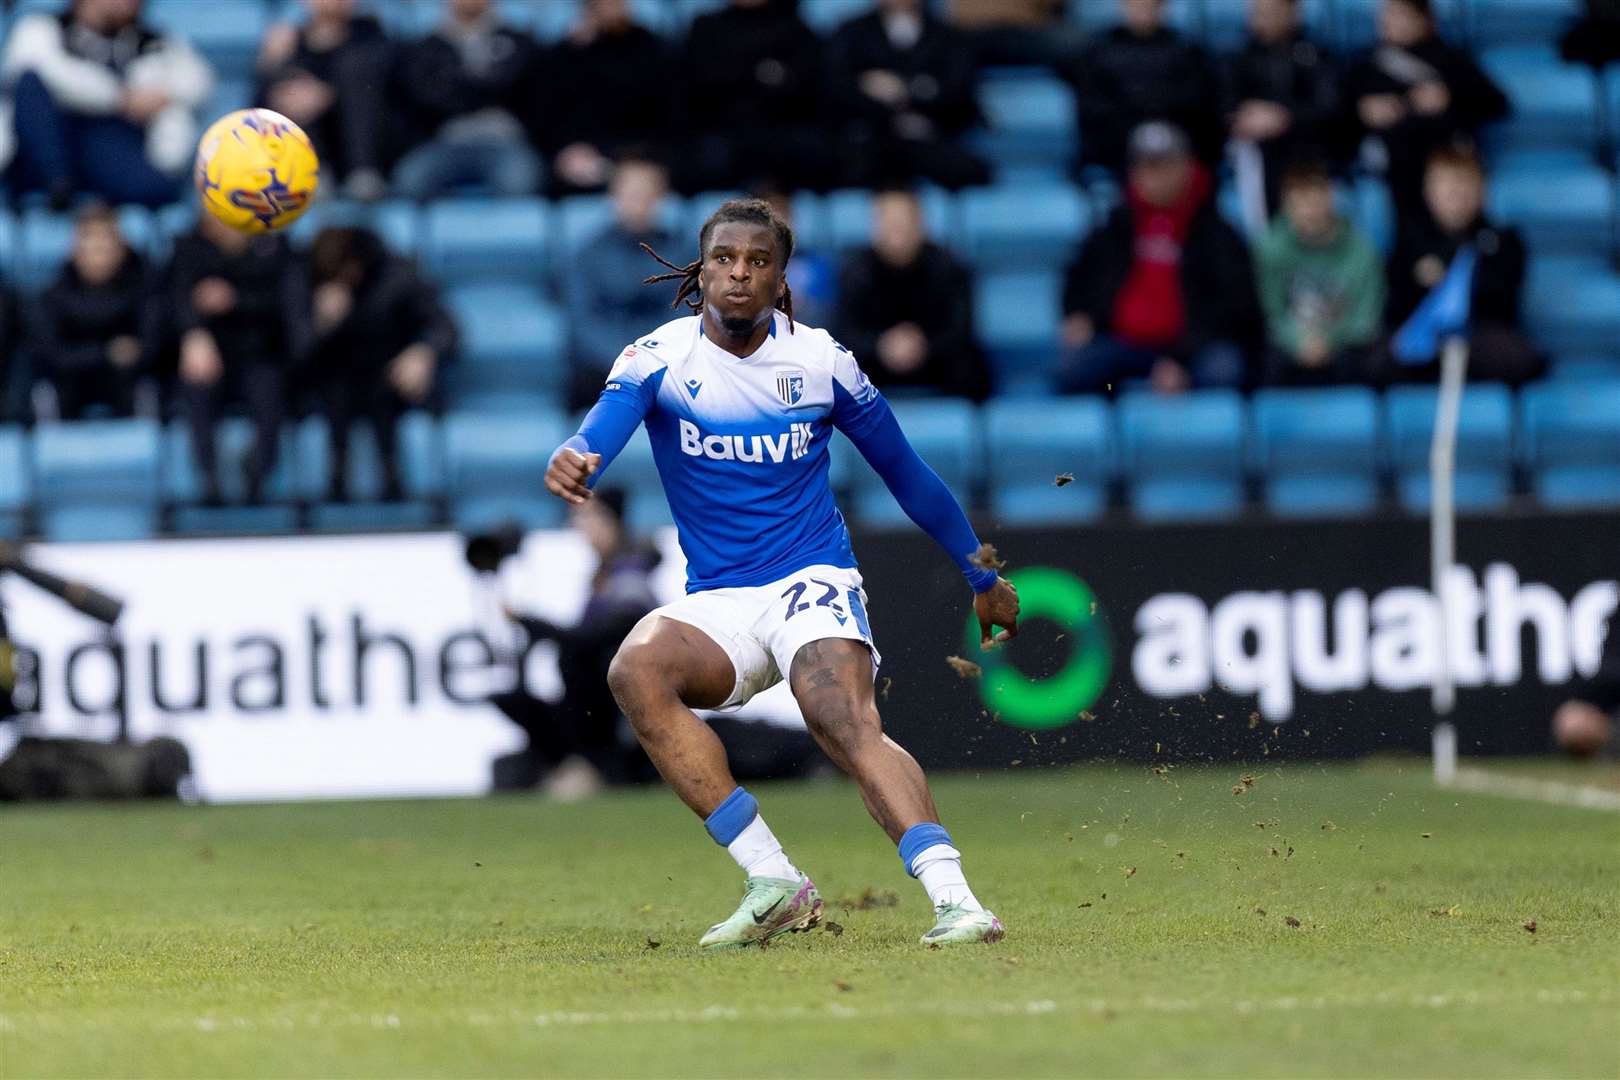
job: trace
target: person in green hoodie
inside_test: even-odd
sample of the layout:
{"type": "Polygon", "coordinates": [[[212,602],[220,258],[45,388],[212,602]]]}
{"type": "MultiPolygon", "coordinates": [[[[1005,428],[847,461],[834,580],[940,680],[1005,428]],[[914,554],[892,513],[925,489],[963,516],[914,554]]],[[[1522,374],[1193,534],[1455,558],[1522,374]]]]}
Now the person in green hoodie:
{"type": "Polygon", "coordinates": [[[1336,211],[1331,178],[1320,162],[1299,162],[1287,169],[1282,181],[1283,214],[1274,221],[1258,246],[1256,264],[1268,343],[1263,380],[1266,385],[1322,385],[1362,380],[1368,351],[1378,336],[1386,289],[1382,265],[1369,239],[1336,211]]]}

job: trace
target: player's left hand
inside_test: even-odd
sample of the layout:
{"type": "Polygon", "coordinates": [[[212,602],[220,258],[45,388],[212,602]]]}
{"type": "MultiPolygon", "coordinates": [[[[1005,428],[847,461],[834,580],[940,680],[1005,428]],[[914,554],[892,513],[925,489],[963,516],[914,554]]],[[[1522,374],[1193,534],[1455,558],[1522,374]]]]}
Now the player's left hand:
{"type": "Polygon", "coordinates": [[[1017,635],[1018,629],[1017,622],[1020,608],[1016,588],[1006,578],[999,578],[991,588],[975,597],[974,604],[981,630],[981,651],[987,651],[1017,635]],[[992,634],[994,626],[1003,627],[1000,631],[992,634]]]}

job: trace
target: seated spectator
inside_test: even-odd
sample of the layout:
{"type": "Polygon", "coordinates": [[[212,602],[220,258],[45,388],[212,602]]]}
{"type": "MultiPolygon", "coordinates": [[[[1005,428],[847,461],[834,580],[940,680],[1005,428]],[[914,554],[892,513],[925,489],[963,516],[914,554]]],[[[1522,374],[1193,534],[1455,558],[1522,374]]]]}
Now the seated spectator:
{"type": "Polygon", "coordinates": [[[686,91],[681,125],[686,137],[677,175],[681,189],[691,192],[736,187],[828,188],[837,178],[837,152],[820,118],[823,55],[821,41],[799,16],[796,0],[732,0],[727,8],[699,16],[691,22],[681,66],[686,91]]]}
{"type": "Polygon", "coordinates": [[[1158,392],[1177,392],[1193,387],[1242,387],[1247,380],[1247,352],[1256,340],[1261,319],[1248,250],[1241,236],[1221,218],[1211,197],[1212,181],[1208,169],[1193,156],[1185,135],[1169,124],[1155,121],[1132,134],[1126,199],[1085,241],[1065,280],[1062,342],[1065,352],[1057,380],[1063,392],[1113,392],[1124,382],[1147,378],[1158,392]]]}
{"type": "Polygon", "coordinates": [[[156,393],[150,382],[153,354],[158,343],[160,311],[144,261],[127,246],[114,211],[96,204],[81,211],[76,220],[71,255],[57,280],[39,298],[33,330],[33,345],[41,385],[36,392],[35,413],[39,419],[79,419],[95,406],[114,416],[157,415],[156,393]],[[137,409],[137,387],[144,391],[137,409]]]}
{"type": "Polygon", "coordinates": [[[1355,136],[1360,145],[1363,166],[1386,175],[1398,213],[1405,215],[1417,213],[1423,198],[1424,166],[1430,152],[1463,136],[1473,138],[1484,123],[1506,116],[1510,108],[1506,97],[1468,52],[1443,42],[1435,28],[1430,0],[1384,0],[1378,12],[1379,43],[1347,72],[1346,97],[1355,106],[1355,136]]]}
{"type": "MultiPolygon", "coordinates": [[[[208,64],[181,38],[160,34],[140,21],[140,0],[74,0],[63,15],[33,14],[22,17],[12,30],[0,61],[0,77],[9,88],[11,109],[0,111],[0,129],[15,128],[15,146],[10,148],[9,130],[0,130],[0,147],[15,150],[7,178],[15,191],[45,190],[54,208],[63,209],[81,192],[115,204],[163,205],[176,200],[180,179],[190,167],[198,133],[193,113],[211,93],[213,77],[208,64]]],[[[11,156],[0,149],[0,162],[11,156]]]]}
{"type": "Polygon", "coordinates": [[[975,342],[971,285],[967,271],[951,254],[928,238],[919,203],[913,192],[883,191],[873,201],[872,247],[852,253],[841,274],[839,337],[859,358],[872,382],[880,387],[918,389],[982,401],[991,392],[987,365],[975,342]]]}
{"type": "Polygon", "coordinates": [[[1526,265],[1526,249],[1516,229],[1491,223],[1484,215],[1485,179],[1479,157],[1469,146],[1442,147],[1430,157],[1424,178],[1425,212],[1402,222],[1388,270],[1389,292],[1385,323],[1393,336],[1379,376],[1381,381],[1433,380],[1438,374],[1436,355],[1443,339],[1454,333],[1465,333],[1470,346],[1469,378],[1519,384],[1539,376],[1546,360],[1524,335],[1520,323],[1520,301],[1526,265]],[[1461,290],[1467,298],[1463,320],[1454,324],[1434,308],[1448,288],[1461,290]]]}
{"type": "Polygon", "coordinates": [[[542,169],[519,117],[527,105],[521,98],[528,88],[539,49],[528,35],[501,24],[489,0],[445,0],[446,20],[437,31],[407,47],[402,58],[399,87],[413,114],[412,128],[428,136],[398,162],[393,179],[399,195],[425,201],[462,184],[477,184],[500,196],[522,196],[536,191],[542,169]]]}
{"type": "Polygon", "coordinates": [[[1309,162],[1292,165],[1281,181],[1283,212],[1272,224],[1256,250],[1260,297],[1266,317],[1268,345],[1263,381],[1269,385],[1327,384],[1359,381],[1366,369],[1367,352],[1378,336],[1385,295],[1383,270],[1373,245],[1363,233],[1336,211],[1331,178],[1322,164],[1309,162]]]}
{"type": "Polygon", "coordinates": [[[1156,120],[1171,122],[1189,135],[1196,154],[1208,164],[1219,157],[1222,140],[1218,111],[1218,78],[1204,50],[1164,24],[1164,0],[1119,0],[1124,22],[1100,35],[1083,51],[1063,65],[1067,78],[1075,85],[1081,144],[1081,164],[1102,166],[1117,174],[1126,170],[1128,137],[1139,125],[1156,120]]]}
{"type": "Polygon", "coordinates": [[[307,132],[322,160],[323,173],[343,182],[349,197],[368,200],[381,197],[386,191],[383,173],[389,139],[389,113],[384,91],[393,51],[381,25],[374,17],[355,14],[355,0],[304,0],[310,17],[302,27],[278,23],[265,35],[258,60],[259,85],[256,100],[295,121],[307,132]]]}
{"type": "MultiPolygon", "coordinates": [[[[586,0],[569,35],[544,58],[546,100],[567,105],[537,115],[536,136],[551,153],[553,189],[560,194],[600,190],[608,183],[615,159],[630,147],[656,148],[656,140],[666,139],[672,116],[672,94],[661,89],[674,85],[673,55],[662,38],[632,20],[626,0],[586,0]],[[589,94],[578,93],[580,86],[591,86],[589,94]]],[[[658,149],[659,157],[667,156],[668,147],[658,149]]]]}
{"type": "Polygon", "coordinates": [[[828,43],[829,91],[835,97],[847,140],[846,180],[856,186],[885,186],[925,179],[951,189],[989,182],[989,168],[957,142],[961,133],[978,122],[975,61],[970,43],[953,28],[924,11],[922,0],[880,0],[875,11],[840,25],[828,43]]]}
{"type": "Polygon", "coordinates": [[[282,235],[248,236],[224,225],[205,212],[195,230],[176,239],[169,275],[172,314],[180,340],[178,397],[191,431],[192,448],[204,480],[204,502],[218,505],[221,496],[213,433],[225,408],[244,404],[255,425],[256,439],[246,470],[249,502],[262,502],[263,486],[275,463],[286,394],[286,375],[306,354],[310,331],[307,282],[301,265],[282,235]]]}
{"type": "Polygon", "coordinates": [[[332,443],[329,499],[340,502],[348,499],[347,477],[352,424],[357,414],[371,422],[384,469],[384,498],[392,502],[403,498],[397,451],[397,421],[407,409],[428,403],[439,366],[454,355],[457,332],[434,287],[419,275],[412,261],[390,254],[377,234],[363,228],[326,228],[317,235],[310,251],[311,306],[313,341],[309,355],[310,376],[319,386],[330,426],[332,443]]]}
{"type": "MultiPolygon", "coordinates": [[[[802,246],[797,234],[786,276],[792,297],[795,320],[814,327],[827,328],[836,325],[838,270],[834,257],[826,252],[802,246]]],[[[784,192],[768,191],[762,194],[780,220],[794,228],[794,200],[784,192]]]]}
{"type": "Polygon", "coordinates": [[[571,338],[569,399],[571,407],[584,408],[596,400],[610,367],[622,349],[648,330],[687,313],[672,310],[666,293],[643,286],[652,261],[641,249],[642,243],[664,253],[691,241],[675,237],[661,222],[668,195],[668,176],[662,164],[631,155],[616,165],[610,186],[614,221],[580,246],[563,283],[571,338]]]}
{"type": "Polygon", "coordinates": [[[1053,66],[1079,48],[1081,30],[1064,18],[1064,0],[950,0],[948,7],[950,21],[966,36],[973,47],[978,65],[1053,66]]]}
{"type": "Polygon", "coordinates": [[[1327,54],[1303,35],[1298,0],[1250,0],[1249,17],[1250,37],[1242,49],[1226,58],[1223,90],[1229,138],[1240,147],[1252,147],[1259,153],[1252,158],[1242,149],[1236,155],[1240,190],[1264,194],[1264,204],[1256,216],[1261,222],[1277,207],[1282,171],[1290,160],[1325,156],[1333,140],[1333,127],[1339,106],[1336,73],[1327,54]],[[1259,167],[1260,176],[1249,174],[1254,165],[1259,167]]]}

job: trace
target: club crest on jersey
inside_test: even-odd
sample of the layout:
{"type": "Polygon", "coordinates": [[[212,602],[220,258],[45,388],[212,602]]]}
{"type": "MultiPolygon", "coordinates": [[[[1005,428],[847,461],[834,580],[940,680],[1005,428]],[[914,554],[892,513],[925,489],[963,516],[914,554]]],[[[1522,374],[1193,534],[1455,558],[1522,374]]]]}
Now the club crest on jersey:
{"type": "Polygon", "coordinates": [[[805,375],[802,370],[795,369],[777,373],[775,380],[776,390],[780,399],[788,406],[797,404],[803,397],[805,381],[805,375]]]}

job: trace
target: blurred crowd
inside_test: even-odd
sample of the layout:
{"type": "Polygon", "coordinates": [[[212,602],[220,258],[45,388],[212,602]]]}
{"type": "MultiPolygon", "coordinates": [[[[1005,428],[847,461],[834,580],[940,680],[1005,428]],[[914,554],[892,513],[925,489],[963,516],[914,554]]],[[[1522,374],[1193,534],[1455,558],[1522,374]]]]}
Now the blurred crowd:
{"type": "MultiPolygon", "coordinates": [[[[1475,377],[1522,383],[1544,363],[1519,326],[1525,244],[1484,212],[1487,178],[1474,139],[1509,103],[1469,53],[1441,39],[1429,0],[1382,0],[1375,46],[1360,56],[1335,56],[1306,36],[1299,0],[1248,0],[1248,41],[1217,56],[1166,24],[1163,0],[1118,0],[1118,25],[1087,37],[1065,20],[1062,0],[881,0],[825,37],[810,30],[793,0],[740,0],[696,17],[678,42],[638,25],[624,0],[584,0],[572,31],[551,46],[504,22],[491,0],[446,0],[437,30],[402,41],[353,0],[307,0],[301,22],[271,26],[258,51],[255,100],[300,122],[321,152],[325,189],[361,201],[478,192],[502,196],[610,193],[614,221],[571,256],[557,288],[571,327],[570,385],[557,390],[574,408],[588,403],[622,344],[670,317],[668,293],[640,285],[650,266],[639,245],[680,253],[694,238],[669,234],[669,193],[750,189],[790,214],[795,190],[875,189],[869,244],[851,253],[800,251],[789,274],[800,319],[832,328],[883,386],[983,399],[996,389],[973,325],[972,274],[947,237],[930,235],[917,189],[985,185],[991,174],[966,137],[979,123],[977,79],[985,65],[1043,64],[1074,85],[1083,148],[1072,179],[1107,210],[1071,258],[1051,376],[1062,392],[1407,380],[1433,377],[1438,342],[1456,332],[1472,339],[1475,377]],[[1396,213],[1395,242],[1387,260],[1341,208],[1340,186],[1349,174],[1384,178],[1396,213]],[[1222,176],[1241,194],[1241,219],[1216,207],[1222,176]]],[[[441,404],[439,372],[455,355],[457,331],[428,280],[366,228],[325,229],[304,249],[281,237],[246,238],[202,218],[163,265],[147,265],[120,234],[116,205],[162,206],[180,200],[211,71],[192,46],[143,22],[140,0],[72,0],[62,14],[19,17],[0,55],[0,153],[11,198],[77,210],[71,257],[39,295],[5,294],[0,319],[10,419],[146,414],[186,417],[206,475],[213,476],[211,431],[223,409],[245,409],[259,425],[248,477],[259,484],[271,469],[284,416],[325,410],[340,435],[357,416],[378,426],[391,488],[398,491],[389,433],[403,409],[441,404]]],[[[344,497],[342,453],[333,465],[333,498],[344,497]]]]}

